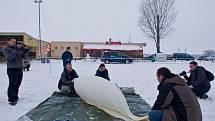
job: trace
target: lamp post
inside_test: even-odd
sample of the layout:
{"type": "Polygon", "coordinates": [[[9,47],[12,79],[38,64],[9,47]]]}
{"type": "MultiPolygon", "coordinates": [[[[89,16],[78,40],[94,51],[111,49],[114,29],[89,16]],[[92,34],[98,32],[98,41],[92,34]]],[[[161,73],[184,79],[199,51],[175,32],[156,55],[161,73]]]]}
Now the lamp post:
{"type": "Polygon", "coordinates": [[[41,6],[42,0],[34,0],[34,3],[38,4],[39,12],[39,45],[38,43],[39,47],[40,59],[42,63],[42,46],[41,33],[41,6]]]}

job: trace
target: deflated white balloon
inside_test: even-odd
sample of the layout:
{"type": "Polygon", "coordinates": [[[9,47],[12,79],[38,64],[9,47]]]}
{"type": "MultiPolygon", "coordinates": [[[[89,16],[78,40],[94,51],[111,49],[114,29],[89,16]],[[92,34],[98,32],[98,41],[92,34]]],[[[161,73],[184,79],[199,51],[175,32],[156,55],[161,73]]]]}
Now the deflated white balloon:
{"type": "Polygon", "coordinates": [[[75,79],[74,84],[75,89],[78,95],[87,103],[95,106],[103,110],[114,117],[122,119],[126,121],[148,121],[147,115],[146,117],[140,117],[134,116],[131,112],[124,96],[119,88],[114,84],[104,79],[99,77],[94,76],[92,77],[82,77],[75,79]]]}

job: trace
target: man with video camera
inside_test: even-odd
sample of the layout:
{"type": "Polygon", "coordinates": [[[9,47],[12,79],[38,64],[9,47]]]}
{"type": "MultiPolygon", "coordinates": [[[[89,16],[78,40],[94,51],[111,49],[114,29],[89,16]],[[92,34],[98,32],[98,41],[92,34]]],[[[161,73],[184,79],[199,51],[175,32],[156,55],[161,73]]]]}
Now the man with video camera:
{"type": "Polygon", "coordinates": [[[181,72],[180,75],[181,76],[183,76],[187,81],[188,86],[193,86],[191,87],[192,91],[196,94],[195,95],[201,99],[207,99],[208,97],[208,95],[206,93],[210,90],[211,86],[210,81],[214,80],[214,76],[211,72],[207,71],[204,67],[198,66],[198,63],[194,61],[189,63],[191,64],[189,65],[190,69],[190,75],[189,77],[187,76],[185,71],[181,72]]]}
{"type": "Polygon", "coordinates": [[[8,38],[7,41],[8,41],[8,45],[4,48],[3,52],[6,60],[7,66],[7,74],[9,79],[8,94],[8,101],[10,105],[16,105],[19,99],[18,95],[19,89],[20,86],[22,81],[23,75],[23,69],[22,71],[23,65],[23,59],[25,59],[29,50],[29,48],[25,45],[21,43],[16,41],[16,39],[12,38],[8,38]]]}

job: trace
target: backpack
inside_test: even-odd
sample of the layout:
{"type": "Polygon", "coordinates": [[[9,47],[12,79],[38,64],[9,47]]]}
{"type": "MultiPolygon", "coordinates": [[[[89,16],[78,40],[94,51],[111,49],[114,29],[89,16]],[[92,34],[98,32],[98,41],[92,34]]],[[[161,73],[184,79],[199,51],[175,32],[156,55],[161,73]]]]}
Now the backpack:
{"type": "Polygon", "coordinates": [[[209,81],[213,81],[215,77],[214,77],[213,73],[212,73],[209,71],[205,69],[206,74],[209,81]]]}
{"type": "MultiPolygon", "coordinates": [[[[212,73],[204,68],[204,67],[199,66],[198,68],[201,68],[205,70],[205,73],[207,77],[210,82],[214,80],[215,78],[213,74],[214,73],[212,73]]],[[[197,73],[197,72],[196,71],[196,73],[197,73]]],[[[196,75],[197,77],[197,74],[196,75]]]]}

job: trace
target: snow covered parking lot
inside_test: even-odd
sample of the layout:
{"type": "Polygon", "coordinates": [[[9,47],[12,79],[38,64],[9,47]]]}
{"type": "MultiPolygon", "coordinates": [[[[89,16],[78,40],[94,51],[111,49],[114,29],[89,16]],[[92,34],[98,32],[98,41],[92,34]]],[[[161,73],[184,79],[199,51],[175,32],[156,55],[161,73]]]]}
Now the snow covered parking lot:
{"type": "MultiPolygon", "coordinates": [[[[59,80],[60,76],[63,69],[61,61],[56,60],[52,60],[51,65],[47,64],[41,64],[36,61],[32,63],[31,72],[24,72],[24,76],[22,84],[20,90],[20,102],[14,107],[8,105],[7,100],[7,94],[8,78],[6,72],[6,64],[0,64],[0,121],[14,121],[18,119],[21,115],[25,114],[51,95],[55,91],[57,90],[57,84],[59,80]],[[51,68],[51,73],[49,72],[51,68]]],[[[105,66],[108,68],[111,80],[121,86],[134,87],[139,94],[151,105],[153,104],[156,98],[157,94],[157,90],[156,90],[158,82],[156,80],[155,75],[157,68],[165,66],[169,68],[175,73],[179,73],[184,70],[188,70],[188,63],[182,62],[155,63],[141,62],[140,63],[126,64],[109,64],[105,66]]],[[[212,82],[212,89],[208,94],[210,99],[204,100],[199,100],[202,109],[203,115],[203,121],[215,121],[215,82],[212,82]]],[[[73,66],[79,75],[80,76],[89,75],[94,76],[95,72],[101,62],[93,62],[77,61],[73,62],[73,66]]],[[[215,72],[215,64],[202,62],[198,64],[205,67],[210,71],[215,72]]]]}

